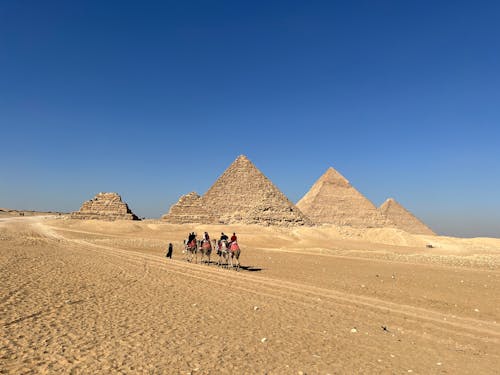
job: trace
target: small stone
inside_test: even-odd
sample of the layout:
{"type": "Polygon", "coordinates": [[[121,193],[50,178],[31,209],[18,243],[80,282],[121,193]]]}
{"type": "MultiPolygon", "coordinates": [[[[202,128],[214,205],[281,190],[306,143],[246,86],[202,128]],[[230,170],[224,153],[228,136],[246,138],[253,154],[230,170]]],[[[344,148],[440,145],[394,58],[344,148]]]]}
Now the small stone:
{"type": "Polygon", "coordinates": [[[357,329],[355,328],[353,328],[349,331],[352,333],[357,333],[357,329]]]}
{"type": "Polygon", "coordinates": [[[268,339],[264,337],[264,338],[261,339],[261,342],[264,343],[268,340],[268,339]]]}
{"type": "Polygon", "coordinates": [[[406,372],[411,373],[414,371],[410,369],[406,372]]]}
{"type": "Polygon", "coordinates": [[[474,310],[475,312],[479,312],[479,309],[475,308],[474,310]]]}
{"type": "Polygon", "coordinates": [[[194,307],[196,307],[198,305],[195,303],[191,305],[194,307]]]}
{"type": "Polygon", "coordinates": [[[436,365],[440,366],[443,364],[441,362],[437,362],[436,365]]]}
{"type": "Polygon", "coordinates": [[[258,306],[254,306],[254,308],[253,308],[255,311],[260,309],[259,308],[258,306]]]}
{"type": "Polygon", "coordinates": [[[390,355],[391,358],[395,358],[395,355],[391,354],[390,355]]]}
{"type": "Polygon", "coordinates": [[[361,284],[361,287],[363,288],[367,287],[363,284],[361,284]]]}

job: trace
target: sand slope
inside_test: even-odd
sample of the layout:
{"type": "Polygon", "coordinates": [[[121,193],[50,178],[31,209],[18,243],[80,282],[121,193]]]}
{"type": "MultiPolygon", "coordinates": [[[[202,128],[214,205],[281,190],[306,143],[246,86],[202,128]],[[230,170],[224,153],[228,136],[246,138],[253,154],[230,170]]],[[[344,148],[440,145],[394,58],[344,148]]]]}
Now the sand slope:
{"type": "Polygon", "coordinates": [[[500,296],[500,241],[495,239],[458,239],[433,236],[413,236],[397,230],[355,230],[332,226],[312,228],[278,229],[253,226],[207,226],[193,227],[149,221],[137,223],[64,220],[36,218],[0,220],[0,265],[2,272],[0,303],[0,373],[89,373],[296,374],[300,371],[310,374],[343,374],[347,373],[420,374],[495,374],[500,366],[500,296]],[[183,237],[191,230],[201,233],[207,229],[213,237],[221,233],[236,231],[240,240],[244,269],[239,272],[184,261],[179,247],[183,237]],[[174,260],[166,260],[164,256],[168,242],[174,242],[174,260]],[[424,247],[432,241],[434,249],[424,247]]]}

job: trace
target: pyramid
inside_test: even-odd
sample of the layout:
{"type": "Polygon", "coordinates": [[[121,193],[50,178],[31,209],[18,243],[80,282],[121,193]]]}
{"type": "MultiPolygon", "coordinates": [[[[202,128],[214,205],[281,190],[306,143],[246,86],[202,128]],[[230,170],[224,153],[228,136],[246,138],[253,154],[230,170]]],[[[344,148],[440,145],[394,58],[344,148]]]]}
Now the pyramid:
{"type": "Polygon", "coordinates": [[[138,218],[129,208],[127,204],[123,202],[120,196],[116,193],[108,193],[100,192],[91,200],[84,202],[79,211],[71,212],[71,218],[78,219],[93,219],[113,221],[114,220],[138,220],[138,218]]]}
{"type": "Polygon", "coordinates": [[[342,226],[350,226],[362,228],[379,227],[390,226],[389,222],[377,209],[374,205],[351,185],[347,179],[334,169],[330,167],[316,182],[311,188],[297,204],[297,207],[316,224],[334,224],[342,226]]]}
{"type": "Polygon", "coordinates": [[[202,197],[202,205],[208,212],[216,214],[218,223],[229,224],[235,223],[286,226],[311,225],[311,221],[261,172],[254,165],[247,157],[240,155],[225,171],[202,197]]]}
{"type": "Polygon", "coordinates": [[[379,211],[388,219],[398,228],[403,230],[409,233],[415,234],[419,234],[436,235],[433,231],[421,221],[411,213],[407,210],[393,198],[389,198],[379,207],[379,211]]]}
{"type": "Polygon", "coordinates": [[[173,224],[196,223],[210,223],[214,221],[202,205],[201,196],[194,192],[181,196],[177,203],[172,205],[168,213],[162,216],[162,220],[173,224]]]}

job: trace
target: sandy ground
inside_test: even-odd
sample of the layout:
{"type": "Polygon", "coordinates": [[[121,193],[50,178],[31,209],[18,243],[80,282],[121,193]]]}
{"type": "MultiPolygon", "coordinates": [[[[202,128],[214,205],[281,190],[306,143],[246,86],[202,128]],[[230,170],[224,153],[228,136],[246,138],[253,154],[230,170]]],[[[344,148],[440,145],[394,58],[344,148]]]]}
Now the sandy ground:
{"type": "Polygon", "coordinates": [[[500,239],[460,239],[432,236],[413,236],[397,230],[374,229],[365,231],[328,226],[312,228],[285,229],[251,226],[179,226],[152,221],[115,223],[38,217],[0,218],[0,373],[51,373],[248,374],[498,374],[500,369],[500,239]],[[190,230],[202,234],[206,229],[213,237],[236,230],[242,250],[242,269],[238,272],[211,265],[187,263],[181,251],[181,241],[190,230]],[[174,243],[174,259],[165,259],[168,242],[174,243]]]}

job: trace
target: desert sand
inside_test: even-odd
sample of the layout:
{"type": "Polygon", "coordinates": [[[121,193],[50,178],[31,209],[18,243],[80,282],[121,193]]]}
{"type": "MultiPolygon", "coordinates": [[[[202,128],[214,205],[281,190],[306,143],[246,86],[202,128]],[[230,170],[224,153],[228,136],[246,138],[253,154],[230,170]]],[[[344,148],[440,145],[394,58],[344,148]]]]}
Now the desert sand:
{"type": "Polygon", "coordinates": [[[66,217],[14,217],[5,214],[0,220],[0,262],[2,281],[0,288],[0,373],[49,373],[251,374],[499,374],[500,365],[500,239],[463,239],[426,235],[412,235],[397,229],[356,229],[326,225],[315,227],[281,228],[246,225],[175,225],[153,220],[108,222],[93,220],[73,220],[66,217]],[[240,271],[186,262],[180,246],[188,231],[200,234],[207,230],[214,239],[223,231],[228,234],[237,233],[242,251],[240,271]],[[168,242],[174,243],[173,260],[165,259],[168,242]]]}

